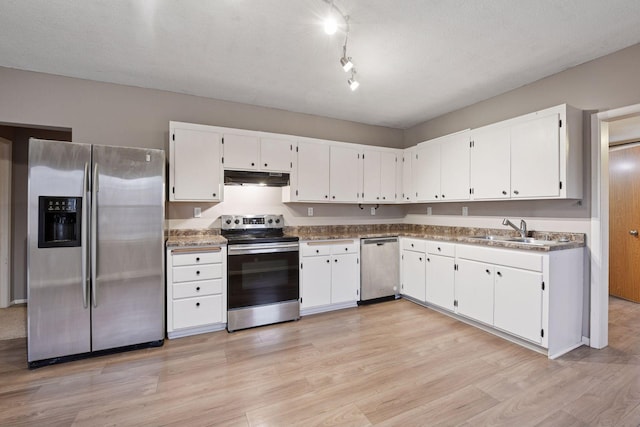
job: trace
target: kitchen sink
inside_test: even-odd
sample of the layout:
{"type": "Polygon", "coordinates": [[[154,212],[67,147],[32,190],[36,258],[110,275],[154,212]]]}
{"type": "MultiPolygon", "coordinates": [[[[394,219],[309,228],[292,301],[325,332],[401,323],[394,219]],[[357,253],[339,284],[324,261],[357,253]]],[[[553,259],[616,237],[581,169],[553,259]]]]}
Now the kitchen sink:
{"type": "Polygon", "coordinates": [[[474,239],[492,241],[505,241],[510,238],[505,236],[483,235],[485,236],[473,236],[470,238],[474,239]]]}
{"type": "Polygon", "coordinates": [[[542,246],[556,244],[558,243],[558,241],[552,240],[543,240],[532,238],[527,238],[515,237],[503,236],[486,235],[482,236],[474,236],[470,238],[485,241],[508,242],[517,243],[528,244],[526,245],[542,246]]]}

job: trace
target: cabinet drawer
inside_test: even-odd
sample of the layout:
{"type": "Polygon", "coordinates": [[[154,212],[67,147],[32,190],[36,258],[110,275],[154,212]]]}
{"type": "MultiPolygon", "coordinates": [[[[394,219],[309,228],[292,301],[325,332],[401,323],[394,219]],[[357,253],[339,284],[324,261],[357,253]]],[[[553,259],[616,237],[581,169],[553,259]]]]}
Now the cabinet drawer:
{"type": "Polygon", "coordinates": [[[193,252],[185,253],[172,253],[172,265],[177,266],[194,265],[216,263],[222,263],[222,251],[210,252],[197,252],[193,252]]]}
{"type": "Polygon", "coordinates": [[[174,299],[220,294],[222,293],[222,279],[216,279],[212,280],[189,282],[174,284],[172,290],[174,299]]]}
{"type": "Polygon", "coordinates": [[[222,295],[212,295],[214,296],[197,297],[178,300],[173,302],[173,328],[177,329],[200,326],[209,324],[222,322],[223,314],[222,295]]]}
{"type": "Polygon", "coordinates": [[[403,238],[402,241],[402,249],[404,250],[408,250],[420,252],[426,252],[426,242],[425,240],[417,239],[411,239],[403,238]]]}
{"type": "Polygon", "coordinates": [[[173,283],[180,282],[203,280],[217,279],[222,277],[222,264],[205,264],[203,265],[191,265],[187,266],[173,267],[173,283]]]}
{"type": "Polygon", "coordinates": [[[359,241],[355,241],[351,240],[352,241],[341,241],[336,244],[332,245],[332,254],[337,255],[342,254],[357,253],[359,249],[359,241]]]}
{"type": "Polygon", "coordinates": [[[306,243],[302,244],[300,249],[303,256],[307,257],[308,256],[323,256],[331,254],[331,244],[323,242],[312,242],[310,243],[306,243]]]}
{"type": "Polygon", "coordinates": [[[432,254],[442,255],[451,257],[455,257],[455,244],[451,243],[432,241],[426,241],[426,252],[432,254]]]}

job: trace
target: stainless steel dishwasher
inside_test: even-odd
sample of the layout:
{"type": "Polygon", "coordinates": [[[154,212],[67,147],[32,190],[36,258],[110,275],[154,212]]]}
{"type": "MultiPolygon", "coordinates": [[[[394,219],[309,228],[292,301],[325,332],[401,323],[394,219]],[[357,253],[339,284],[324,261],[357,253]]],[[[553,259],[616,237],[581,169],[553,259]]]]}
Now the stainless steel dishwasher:
{"type": "Polygon", "coordinates": [[[397,237],[382,237],[378,238],[369,238],[361,239],[361,276],[360,303],[370,303],[388,300],[396,298],[398,294],[399,276],[399,249],[397,237]]]}

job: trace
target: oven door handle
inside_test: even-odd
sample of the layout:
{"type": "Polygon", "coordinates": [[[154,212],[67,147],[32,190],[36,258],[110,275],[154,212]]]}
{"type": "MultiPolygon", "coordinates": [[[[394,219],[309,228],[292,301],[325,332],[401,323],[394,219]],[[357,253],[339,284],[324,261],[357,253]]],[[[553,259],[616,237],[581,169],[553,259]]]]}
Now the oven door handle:
{"type": "Polygon", "coordinates": [[[250,244],[232,245],[228,245],[228,255],[230,256],[234,255],[255,254],[267,253],[290,252],[296,252],[300,249],[298,243],[284,244],[250,244]]]}

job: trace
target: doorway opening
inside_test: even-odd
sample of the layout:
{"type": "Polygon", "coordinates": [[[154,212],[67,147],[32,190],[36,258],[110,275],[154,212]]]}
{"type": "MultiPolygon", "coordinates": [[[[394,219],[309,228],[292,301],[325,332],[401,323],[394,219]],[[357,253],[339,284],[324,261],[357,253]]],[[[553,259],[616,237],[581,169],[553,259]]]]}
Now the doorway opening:
{"type": "Polygon", "coordinates": [[[27,272],[27,206],[28,172],[28,142],[31,137],[45,139],[71,141],[72,134],[70,129],[45,127],[32,125],[0,124],[0,151],[0,169],[2,192],[0,199],[0,340],[26,337],[27,272]]]}

